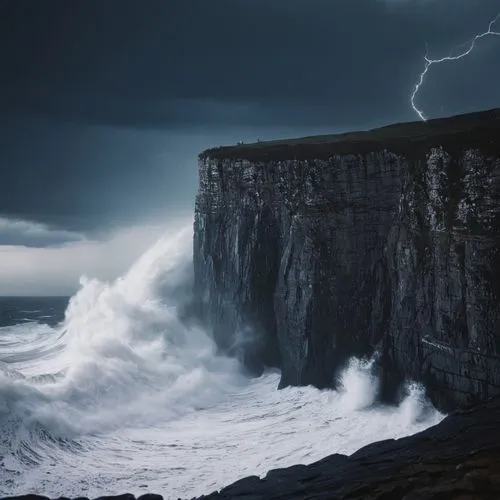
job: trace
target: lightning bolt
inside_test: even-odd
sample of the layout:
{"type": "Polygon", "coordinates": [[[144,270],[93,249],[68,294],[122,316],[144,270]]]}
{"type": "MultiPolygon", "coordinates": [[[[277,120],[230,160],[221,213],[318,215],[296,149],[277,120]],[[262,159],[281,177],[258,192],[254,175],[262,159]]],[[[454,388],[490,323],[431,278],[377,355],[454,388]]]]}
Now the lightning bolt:
{"type": "Polygon", "coordinates": [[[500,13],[489,23],[487,31],[484,32],[477,35],[469,42],[461,46],[467,46],[464,51],[456,55],[450,55],[437,59],[432,59],[428,57],[428,49],[424,57],[425,61],[424,71],[420,75],[419,79],[416,84],[412,93],[410,101],[413,109],[422,121],[426,121],[426,118],[423,112],[419,109],[415,103],[416,97],[424,82],[426,76],[428,72],[433,65],[451,61],[455,61],[463,58],[469,55],[473,50],[477,41],[488,36],[500,36],[500,32],[493,30],[493,27],[500,18],[500,13]]]}

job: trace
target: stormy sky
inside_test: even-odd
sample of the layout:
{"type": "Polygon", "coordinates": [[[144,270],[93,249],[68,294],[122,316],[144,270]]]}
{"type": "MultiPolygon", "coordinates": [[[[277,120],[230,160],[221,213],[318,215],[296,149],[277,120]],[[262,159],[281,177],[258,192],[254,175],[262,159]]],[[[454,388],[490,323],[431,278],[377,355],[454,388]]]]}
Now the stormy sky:
{"type": "MultiPolygon", "coordinates": [[[[196,154],[206,147],[233,142],[350,130],[417,118],[409,104],[409,96],[422,68],[426,46],[430,56],[441,57],[483,30],[500,10],[500,0],[84,0],[62,1],[2,0],[0,10],[0,294],[72,294],[80,274],[90,272],[108,280],[121,272],[175,219],[191,216],[197,184],[196,154]]],[[[482,39],[470,57],[431,68],[417,102],[430,118],[500,106],[500,36],[482,39]]]]}

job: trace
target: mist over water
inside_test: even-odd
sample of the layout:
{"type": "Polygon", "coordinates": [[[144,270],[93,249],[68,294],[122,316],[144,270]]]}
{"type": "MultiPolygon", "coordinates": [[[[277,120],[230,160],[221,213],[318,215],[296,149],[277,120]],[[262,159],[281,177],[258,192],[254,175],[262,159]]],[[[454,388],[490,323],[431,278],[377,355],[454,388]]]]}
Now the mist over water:
{"type": "Polygon", "coordinates": [[[424,399],[422,388],[411,386],[397,409],[374,405],[378,386],[368,361],[352,360],[342,375],[339,391],[320,391],[311,387],[277,389],[280,374],[273,370],[256,379],[247,379],[236,360],[218,356],[208,332],[181,319],[184,306],[189,301],[192,278],[192,223],[182,229],[167,232],[121,278],[109,283],[83,277],[79,291],[70,301],[61,324],[49,326],[41,319],[0,328],[0,494],[41,493],[49,496],[157,492],[169,497],[187,497],[208,492],[249,474],[265,474],[269,469],[317,460],[331,453],[351,453],[371,441],[411,434],[438,422],[442,417],[424,399]]]}

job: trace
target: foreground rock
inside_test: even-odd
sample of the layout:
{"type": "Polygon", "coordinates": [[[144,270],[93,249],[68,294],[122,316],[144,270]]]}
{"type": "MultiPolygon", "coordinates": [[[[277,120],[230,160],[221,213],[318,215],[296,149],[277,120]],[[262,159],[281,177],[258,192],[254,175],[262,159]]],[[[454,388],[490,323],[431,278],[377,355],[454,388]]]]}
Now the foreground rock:
{"type": "Polygon", "coordinates": [[[320,388],[335,386],[336,375],[350,356],[378,353],[384,399],[394,399],[404,378],[424,382],[435,405],[445,410],[466,406],[500,393],[500,109],[438,120],[394,125],[373,131],[212,149],[199,155],[200,185],[196,203],[194,249],[195,281],[199,314],[213,327],[214,337],[221,350],[241,356],[249,368],[257,372],[265,365],[282,367],[281,386],[312,384],[320,388]]]}
{"type": "Polygon", "coordinates": [[[419,500],[442,499],[489,499],[500,498],[500,398],[470,410],[463,410],[447,417],[441,423],[418,434],[397,440],[390,440],[374,443],[361,449],[349,457],[342,455],[333,455],[308,466],[301,465],[269,472],[265,478],[247,477],[215,493],[199,498],[205,500],[227,500],[232,499],[251,500],[338,499],[419,500]]]}

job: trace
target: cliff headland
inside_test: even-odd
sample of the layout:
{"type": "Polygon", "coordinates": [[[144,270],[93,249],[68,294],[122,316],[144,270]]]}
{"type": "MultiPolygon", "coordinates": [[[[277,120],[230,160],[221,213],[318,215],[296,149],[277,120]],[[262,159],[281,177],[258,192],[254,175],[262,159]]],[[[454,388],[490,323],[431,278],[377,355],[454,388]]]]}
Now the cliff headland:
{"type": "Polygon", "coordinates": [[[382,381],[381,399],[395,401],[405,380],[423,382],[435,406],[447,411],[483,401],[500,391],[500,109],[442,119],[392,125],[370,131],[214,148],[199,155],[200,185],[195,207],[194,240],[195,293],[199,315],[210,325],[220,350],[240,356],[250,370],[257,373],[267,366],[278,366],[283,371],[280,386],[311,384],[321,388],[335,387],[337,374],[351,356],[377,356],[377,369],[382,381]]]}

